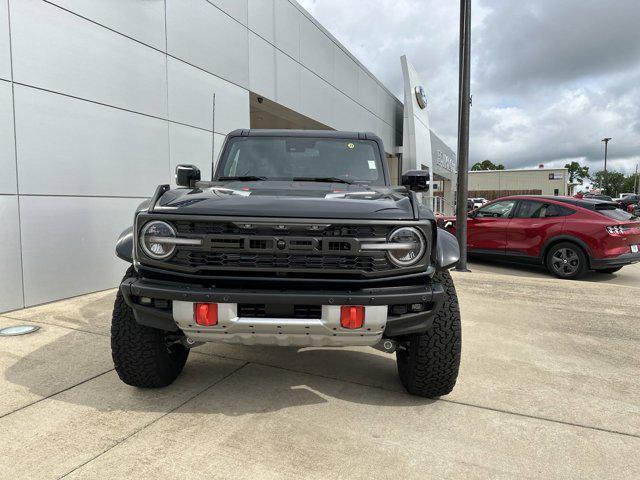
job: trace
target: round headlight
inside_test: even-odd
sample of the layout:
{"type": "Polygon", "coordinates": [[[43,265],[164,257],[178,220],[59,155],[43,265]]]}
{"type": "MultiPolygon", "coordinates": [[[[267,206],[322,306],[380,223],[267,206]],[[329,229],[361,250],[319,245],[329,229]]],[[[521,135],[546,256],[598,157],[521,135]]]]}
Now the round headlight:
{"type": "Polygon", "coordinates": [[[175,238],[176,234],[172,226],[165,222],[159,221],[151,221],[144,225],[140,234],[140,244],[145,254],[153,259],[166,259],[175,252],[175,244],[168,240],[175,238]]]}
{"type": "Polygon", "coordinates": [[[397,244],[397,248],[392,248],[388,250],[388,257],[396,266],[405,267],[410,266],[418,262],[425,252],[425,242],[422,235],[416,228],[410,227],[403,227],[395,230],[391,233],[388,239],[389,243],[393,244],[397,244]]]}

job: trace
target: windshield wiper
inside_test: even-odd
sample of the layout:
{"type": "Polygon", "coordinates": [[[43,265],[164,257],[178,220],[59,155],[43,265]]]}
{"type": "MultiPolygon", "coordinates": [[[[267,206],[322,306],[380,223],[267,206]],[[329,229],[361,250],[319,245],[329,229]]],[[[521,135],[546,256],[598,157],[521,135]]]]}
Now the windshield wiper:
{"type": "Polygon", "coordinates": [[[242,176],[227,176],[219,177],[218,180],[221,181],[263,181],[268,180],[268,178],[263,176],[244,175],[242,176]]]}
{"type": "Polygon", "coordinates": [[[354,182],[336,177],[295,177],[291,179],[294,181],[309,181],[313,182],[334,183],[338,183],[351,184],[354,182]]]}

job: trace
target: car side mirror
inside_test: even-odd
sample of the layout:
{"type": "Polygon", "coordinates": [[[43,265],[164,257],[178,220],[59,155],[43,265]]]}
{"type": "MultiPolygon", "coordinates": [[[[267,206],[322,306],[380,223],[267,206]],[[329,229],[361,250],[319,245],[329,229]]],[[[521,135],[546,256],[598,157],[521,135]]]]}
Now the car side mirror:
{"type": "Polygon", "coordinates": [[[192,188],[196,185],[194,184],[201,179],[201,175],[200,171],[196,166],[192,165],[187,165],[181,164],[176,167],[175,174],[176,184],[181,187],[187,187],[192,188]]]}
{"type": "Polygon", "coordinates": [[[430,175],[429,170],[411,170],[402,174],[401,185],[405,187],[410,190],[417,192],[421,192],[428,191],[430,187],[429,183],[430,181],[430,175]]]}
{"type": "Polygon", "coordinates": [[[476,218],[478,211],[476,210],[472,210],[468,212],[468,217],[471,218],[476,218]]]}

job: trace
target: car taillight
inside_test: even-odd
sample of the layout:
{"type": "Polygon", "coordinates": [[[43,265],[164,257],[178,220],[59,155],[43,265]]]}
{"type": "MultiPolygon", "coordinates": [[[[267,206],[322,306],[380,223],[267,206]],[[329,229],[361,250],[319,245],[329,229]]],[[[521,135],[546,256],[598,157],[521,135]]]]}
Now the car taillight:
{"type": "Polygon", "coordinates": [[[341,316],[340,320],[342,328],[351,329],[357,329],[362,327],[364,323],[365,311],[365,306],[358,306],[342,305],[341,308],[341,316]]]}
{"type": "Polygon", "coordinates": [[[621,235],[627,232],[631,228],[619,225],[615,225],[617,226],[608,226],[606,227],[607,231],[610,235],[621,235]]]}
{"type": "Polygon", "coordinates": [[[203,326],[213,326],[217,325],[218,321],[218,305],[214,303],[194,303],[194,315],[196,323],[203,326]]]}

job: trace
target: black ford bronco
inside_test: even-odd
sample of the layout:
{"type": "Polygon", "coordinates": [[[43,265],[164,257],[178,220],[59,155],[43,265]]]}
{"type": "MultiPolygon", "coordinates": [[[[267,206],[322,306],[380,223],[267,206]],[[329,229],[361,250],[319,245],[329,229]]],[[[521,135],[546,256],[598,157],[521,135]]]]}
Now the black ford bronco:
{"type": "Polygon", "coordinates": [[[120,258],[132,264],[119,287],[113,313],[111,341],[115,370],[125,383],[139,387],[161,387],[171,384],[183,369],[190,349],[204,342],[304,347],[371,346],[396,355],[400,380],[410,393],[428,397],[444,396],[453,389],[458,373],[461,351],[461,325],[456,291],[448,270],[458,261],[459,251],[456,237],[437,227],[433,212],[419,203],[416,193],[429,189],[429,174],[425,171],[409,171],[402,176],[402,187],[392,187],[381,140],[371,133],[279,130],[238,130],[228,134],[211,181],[201,181],[198,168],[183,164],[176,168],[176,189],[164,184],[135,211],[133,227],[122,233],[115,251],[120,258]]]}

